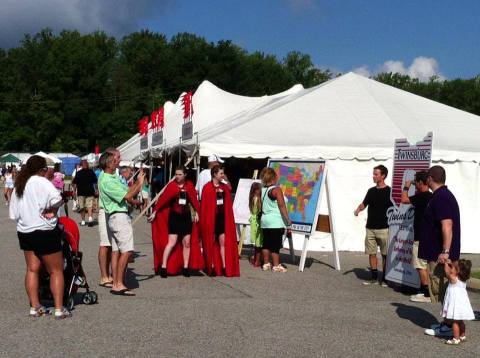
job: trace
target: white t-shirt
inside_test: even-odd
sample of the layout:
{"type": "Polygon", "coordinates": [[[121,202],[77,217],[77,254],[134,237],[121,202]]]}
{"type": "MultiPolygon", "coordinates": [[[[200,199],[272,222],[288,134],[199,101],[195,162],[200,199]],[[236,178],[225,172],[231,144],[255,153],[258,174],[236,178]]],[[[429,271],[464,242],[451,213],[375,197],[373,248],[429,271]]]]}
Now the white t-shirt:
{"type": "Polygon", "coordinates": [[[12,195],[9,210],[10,219],[17,221],[17,231],[24,233],[28,233],[37,230],[53,230],[57,224],[57,216],[50,219],[45,218],[43,215],[44,210],[53,207],[59,207],[63,202],[62,197],[50,181],[43,177],[35,175],[28,179],[24,191],[23,196],[19,199],[14,189],[12,195]]]}
{"type": "Polygon", "coordinates": [[[200,172],[200,173],[197,180],[196,187],[195,187],[198,193],[199,197],[200,200],[201,198],[201,196],[204,185],[211,181],[211,169],[205,169],[200,172]]]}

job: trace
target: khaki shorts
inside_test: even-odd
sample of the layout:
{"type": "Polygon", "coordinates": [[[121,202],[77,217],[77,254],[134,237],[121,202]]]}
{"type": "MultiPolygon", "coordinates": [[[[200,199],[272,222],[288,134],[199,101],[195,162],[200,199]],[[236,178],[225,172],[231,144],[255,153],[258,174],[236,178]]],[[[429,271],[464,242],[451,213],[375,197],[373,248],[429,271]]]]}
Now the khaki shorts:
{"type": "Polygon", "coordinates": [[[412,262],[411,262],[415,269],[421,269],[426,270],[428,267],[427,261],[419,258],[418,255],[419,242],[415,240],[412,249],[412,262]]]}
{"type": "Polygon", "coordinates": [[[100,246],[112,247],[110,246],[112,246],[109,240],[108,235],[107,222],[106,215],[104,209],[99,208],[98,219],[98,224],[100,239],[100,246]]]}
{"type": "Polygon", "coordinates": [[[377,247],[379,247],[382,256],[387,256],[387,245],[389,234],[389,228],[381,229],[370,229],[366,228],[365,247],[365,253],[369,255],[377,255],[377,247]]]}
{"type": "Polygon", "coordinates": [[[444,269],[444,265],[436,262],[432,261],[428,262],[429,280],[429,291],[432,304],[438,302],[443,302],[448,284],[448,279],[446,276],[444,269]]]}
{"type": "Polygon", "coordinates": [[[86,196],[79,196],[77,197],[79,209],[82,210],[86,208],[88,209],[93,207],[93,201],[94,197],[92,196],[84,197],[86,196]]]}
{"type": "Polygon", "coordinates": [[[110,243],[112,247],[112,251],[119,251],[122,253],[128,252],[134,250],[133,235],[133,231],[130,218],[127,213],[115,213],[110,215],[107,215],[108,219],[108,238],[110,243]]]}

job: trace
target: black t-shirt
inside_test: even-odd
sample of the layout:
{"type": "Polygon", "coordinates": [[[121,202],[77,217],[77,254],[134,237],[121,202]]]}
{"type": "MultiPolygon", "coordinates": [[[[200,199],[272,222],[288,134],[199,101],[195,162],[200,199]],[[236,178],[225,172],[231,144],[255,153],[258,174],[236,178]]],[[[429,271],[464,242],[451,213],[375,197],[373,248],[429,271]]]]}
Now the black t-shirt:
{"type": "Polygon", "coordinates": [[[425,192],[419,192],[413,196],[409,197],[411,204],[415,207],[414,216],[414,241],[419,241],[421,234],[422,221],[424,216],[425,210],[433,195],[429,190],[425,192]]]}
{"type": "Polygon", "coordinates": [[[95,196],[95,190],[94,186],[97,182],[97,178],[93,170],[88,168],[77,171],[72,183],[77,185],[77,196],[95,196]]]}
{"type": "Polygon", "coordinates": [[[371,229],[383,229],[388,228],[387,210],[393,205],[390,199],[391,188],[387,186],[382,188],[373,187],[369,189],[363,201],[364,206],[368,207],[368,216],[366,226],[366,228],[371,229]]]}

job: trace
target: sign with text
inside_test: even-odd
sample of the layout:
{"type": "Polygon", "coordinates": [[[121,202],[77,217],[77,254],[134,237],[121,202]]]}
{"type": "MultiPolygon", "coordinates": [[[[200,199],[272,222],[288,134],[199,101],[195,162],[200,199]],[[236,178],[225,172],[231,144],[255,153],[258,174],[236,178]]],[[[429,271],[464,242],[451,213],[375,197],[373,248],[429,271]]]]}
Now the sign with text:
{"type": "Polygon", "coordinates": [[[153,132],[152,135],[152,140],[151,144],[152,148],[155,147],[159,146],[163,144],[163,130],[159,130],[161,131],[153,132]]]}
{"type": "MultiPolygon", "coordinates": [[[[409,286],[416,287],[420,285],[418,274],[412,264],[412,254],[414,239],[414,231],[413,227],[415,210],[413,206],[409,204],[402,204],[401,199],[402,191],[406,181],[408,180],[412,181],[416,172],[429,169],[431,162],[433,135],[430,131],[423,140],[412,145],[405,139],[397,139],[395,142],[392,181],[391,199],[394,204],[387,212],[389,227],[389,237],[387,259],[386,279],[395,282],[409,286]]],[[[411,185],[409,195],[410,196],[415,194],[415,186],[411,185]]]]}
{"type": "Polygon", "coordinates": [[[191,139],[193,136],[193,125],[192,121],[188,121],[190,122],[183,123],[182,126],[182,141],[191,139]]]}
{"type": "Polygon", "coordinates": [[[148,135],[146,136],[142,136],[140,139],[140,150],[141,152],[146,151],[149,149],[149,144],[148,135]]]}

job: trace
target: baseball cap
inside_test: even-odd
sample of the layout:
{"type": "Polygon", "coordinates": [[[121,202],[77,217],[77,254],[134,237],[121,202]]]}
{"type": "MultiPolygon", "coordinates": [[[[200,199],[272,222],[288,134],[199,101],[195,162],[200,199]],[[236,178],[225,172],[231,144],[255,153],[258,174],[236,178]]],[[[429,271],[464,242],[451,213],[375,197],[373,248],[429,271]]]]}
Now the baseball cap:
{"type": "Polygon", "coordinates": [[[208,162],[215,162],[224,163],[224,159],[223,161],[218,155],[214,154],[213,154],[208,157],[208,162]]]}

